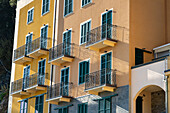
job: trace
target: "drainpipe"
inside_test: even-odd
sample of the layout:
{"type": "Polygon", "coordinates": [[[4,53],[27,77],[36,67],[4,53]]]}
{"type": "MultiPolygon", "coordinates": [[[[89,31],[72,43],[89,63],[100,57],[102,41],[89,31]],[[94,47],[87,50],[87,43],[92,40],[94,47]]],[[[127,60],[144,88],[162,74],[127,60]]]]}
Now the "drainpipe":
{"type": "MultiPolygon", "coordinates": [[[[165,105],[166,113],[168,113],[168,76],[165,76],[164,74],[166,85],[165,98],[165,105]]],[[[167,56],[165,59],[165,70],[167,70],[168,65],[167,60],[167,56]]]]}
{"type": "MultiPolygon", "coordinates": [[[[57,1],[59,0],[55,0],[54,14],[54,18],[53,29],[53,41],[52,45],[53,49],[55,45],[55,41],[56,27],[56,19],[57,5],[57,1]]],[[[51,76],[50,74],[51,78],[50,83],[51,81],[50,86],[52,86],[53,80],[53,76],[54,68],[53,70],[54,66],[55,65],[51,65],[51,76]]],[[[52,106],[50,103],[49,109],[49,113],[53,112],[52,111],[52,106]]]]}

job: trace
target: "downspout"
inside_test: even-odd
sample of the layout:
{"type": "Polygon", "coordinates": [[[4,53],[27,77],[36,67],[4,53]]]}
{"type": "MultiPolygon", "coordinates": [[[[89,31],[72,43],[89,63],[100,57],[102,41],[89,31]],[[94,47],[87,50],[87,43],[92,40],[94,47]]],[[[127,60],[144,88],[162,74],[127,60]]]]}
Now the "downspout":
{"type": "MultiPolygon", "coordinates": [[[[53,39],[52,48],[54,48],[55,44],[55,40],[56,26],[56,14],[57,10],[56,12],[57,8],[57,0],[55,0],[54,14],[54,18],[53,29],[53,39]]],[[[55,65],[51,65],[51,78],[50,83],[51,81],[50,86],[52,86],[53,80],[53,76],[54,68],[53,70],[54,66],[55,65]]],[[[53,112],[52,111],[52,106],[50,103],[49,109],[49,113],[53,112]]]]}
{"type": "MultiPolygon", "coordinates": [[[[165,76],[165,73],[164,75],[166,84],[165,98],[165,105],[166,113],[168,113],[168,76],[165,76]]],[[[167,60],[167,56],[165,59],[165,70],[167,70],[168,65],[167,60]]]]}

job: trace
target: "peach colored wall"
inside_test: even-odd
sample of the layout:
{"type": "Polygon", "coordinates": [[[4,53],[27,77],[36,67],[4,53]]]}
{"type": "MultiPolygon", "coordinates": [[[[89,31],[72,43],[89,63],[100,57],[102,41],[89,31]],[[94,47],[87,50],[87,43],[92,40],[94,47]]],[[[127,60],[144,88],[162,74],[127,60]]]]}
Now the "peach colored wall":
{"type": "Polygon", "coordinates": [[[74,61],[71,63],[66,63],[60,66],[56,66],[55,72],[54,83],[56,83],[60,82],[60,70],[66,66],[70,66],[70,77],[69,81],[74,83],[76,87],[78,93],[74,93],[77,94],[74,96],[81,96],[85,94],[84,91],[84,84],[78,85],[78,80],[79,62],[87,59],[90,58],[90,72],[92,72],[100,70],[100,58],[101,54],[104,54],[104,51],[112,52],[112,67],[113,69],[117,69],[117,84],[119,88],[119,86],[128,85],[129,83],[129,55],[128,57],[129,51],[129,0],[97,0],[92,0],[92,4],[91,4],[85,8],[81,8],[81,0],[74,0],[73,3],[74,3],[73,8],[73,13],[65,17],[63,15],[63,10],[64,2],[60,0],[59,7],[59,27],[58,31],[57,44],[62,43],[62,35],[65,30],[65,29],[69,29],[72,28],[72,33],[71,42],[76,44],[76,46],[74,50],[76,52],[74,61]],[[105,12],[105,9],[113,9],[113,25],[117,25],[122,27],[118,27],[117,32],[118,32],[117,36],[118,42],[115,47],[108,47],[104,49],[103,49],[99,52],[97,52],[90,50],[84,48],[85,44],[80,46],[80,24],[85,21],[91,19],[91,29],[93,29],[100,26],[101,24],[101,14],[105,12]]]}

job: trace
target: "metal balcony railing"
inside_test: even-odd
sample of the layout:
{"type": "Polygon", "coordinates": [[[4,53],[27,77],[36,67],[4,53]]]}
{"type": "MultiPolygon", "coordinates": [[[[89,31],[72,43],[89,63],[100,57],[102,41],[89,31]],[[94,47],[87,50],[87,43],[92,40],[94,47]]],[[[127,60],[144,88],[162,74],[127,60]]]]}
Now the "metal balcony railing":
{"type": "Polygon", "coordinates": [[[47,85],[45,82],[46,79],[48,79],[48,73],[41,74],[37,73],[26,77],[23,82],[23,85],[24,89],[30,88],[37,85],[47,85]]]}
{"type": "Polygon", "coordinates": [[[46,100],[54,99],[61,96],[66,97],[71,97],[71,94],[70,96],[73,87],[73,83],[66,82],[68,83],[64,82],[66,83],[63,82],[62,83],[58,83],[51,86],[47,87],[47,99],[46,100]]]}
{"type": "Polygon", "coordinates": [[[72,43],[62,43],[54,47],[49,49],[49,61],[50,61],[54,60],[63,56],[74,56],[74,44],[72,43]]]}
{"type": "Polygon", "coordinates": [[[50,38],[44,37],[40,37],[34,40],[30,43],[26,44],[26,50],[25,48],[26,54],[29,54],[39,49],[46,50],[50,47],[50,38]]]}
{"type": "Polygon", "coordinates": [[[14,50],[14,61],[15,61],[20,58],[24,56],[26,56],[25,51],[25,45],[22,46],[14,50]]]}
{"type": "Polygon", "coordinates": [[[23,90],[23,86],[22,88],[23,84],[23,78],[18,80],[17,80],[13,82],[12,81],[11,88],[11,94],[15,93],[15,92],[23,90]]]}
{"type": "Polygon", "coordinates": [[[93,44],[102,40],[109,39],[115,40],[117,39],[117,35],[116,31],[117,27],[116,25],[106,24],[103,25],[98,27],[92,30],[87,33],[87,36],[86,40],[87,40],[86,46],[89,46],[93,44]]]}
{"type": "Polygon", "coordinates": [[[85,76],[85,90],[93,88],[104,85],[109,86],[117,87],[116,86],[116,70],[110,69],[104,69],[94,72],[91,73],[85,76]]]}

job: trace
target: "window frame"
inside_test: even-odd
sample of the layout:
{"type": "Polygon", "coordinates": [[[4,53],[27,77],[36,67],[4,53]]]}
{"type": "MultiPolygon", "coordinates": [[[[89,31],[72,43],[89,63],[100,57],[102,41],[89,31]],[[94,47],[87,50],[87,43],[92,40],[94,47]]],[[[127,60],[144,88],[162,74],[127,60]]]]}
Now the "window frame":
{"type": "Polygon", "coordinates": [[[43,5],[44,7],[43,3],[44,4],[43,0],[42,1],[42,7],[41,16],[45,15],[46,14],[50,11],[50,0],[49,0],[48,5],[48,10],[44,12],[43,11],[43,5]]]}
{"type": "MultiPolygon", "coordinates": [[[[38,111],[39,113],[39,106],[42,104],[39,103],[40,101],[40,97],[43,96],[42,107],[42,112],[43,110],[44,106],[43,108],[44,104],[44,94],[42,95],[36,96],[35,102],[35,108],[36,108],[36,106],[38,106],[38,111]],[[37,105],[36,105],[36,101],[37,97],[39,99],[38,102],[38,105],[37,105]]],[[[36,113],[36,109],[35,110],[35,113],[36,113]]]]}
{"type": "MultiPolygon", "coordinates": [[[[73,0],[72,1],[72,11],[67,13],[66,15],[65,13],[66,7],[65,9],[66,5],[65,4],[66,0],[64,0],[64,8],[63,12],[64,10],[63,14],[64,12],[64,17],[65,17],[73,13],[73,8],[74,4],[73,6],[74,2],[73,0]]],[[[69,3],[70,5],[69,0],[66,1],[68,1],[68,5],[67,3],[68,7],[69,10],[69,3]]]]}
{"type": "MultiPolygon", "coordinates": [[[[91,25],[92,25],[92,21],[91,21],[92,19],[90,19],[84,22],[83,22],[80,24],[80,45],[86,44],[85,43],[87,43],[87,41],[85,37],[85,41],[83,42],[81,40],[82,39],[82,26],[84,26],[85,24],[88,25],[88,23],[90,22],[90,27],[89,28],[90,28],[90,30],[89,31],[91,31],[91,25]],[[81,43],[82,42],[82,43],[81,43]]],[[[86,27],[86,31],[87,31],[88,27],[86,27]]],[[[87,36],[87,32],[86,32],[86,36],[87,36]]],[[[83,31],[83,34],[84,34],[84,31],[83,31]]]]}
{"type": "Polygon", "coordinates": [[[109,109],[106,108],[106,100],[110,99],[109,100],[110,104],[110,109],[109,107],[110,113],[112,112],[112,98],[105,98],[103,99],[98,100],[98,113],[100,113],[102,111],[105,113],[107,112],[105,111],[109,109]],[[100,101],[104,101],[103,109],[100,109],[100,101]]]}
{"type": "MultiPolygon", "coordinates": [[[[83,6],[83,0],[81,0],[81,6],[82,8],[92,3],[92,0],[89,1],[91,2],[88,2],[88,0],[87,1],[86,5],[85,2],[83,6]]],[[[85,1],[86,0],[84,0],[84,1],[85,1]]]]}
{"type": "Polygon", "coordinates": [[[28,99],[27,99],[23,100],[20,102],[20,113],[21,113],[25,112],[24,111],[26,108],[26,112],[27,113],[28,111],[28,99]],[[21,102],[24,102],[23,107],[24,108],[21,108],[21,102]],[[25,108],[25,100],[26,102],[27,100],[27,107],[25,108]],[[21,110],[23,110],[23,111],[23,112],[21,112],[21,110]]]}
{"type": "Polygon", "coordinates": [[[81,103],[83,104],[78,104],[78,113],[84,113],[88,113],[88,103],[81,103]],[[79,107],[82,107],[83,105],[84,110],[83,108],[83,112],[79,112],[79,107]],[[87,107],[86,108],[86,106],[87,106],[87,107]],[[85,111],[86,111],[87,112],[85,112],[85,111]]]}
{"type": "Polygon", "coordinates": [[[34,14],[34,7],[33,7],[27,11],[27,24],[29,24],[33,22],[34,14]],[[28,13],[33,10],[32,15],[32,20],[29,21],[29,17],[28,19],[29,15],[28,13]]]}
{"type": "Polygon", "coordinates": [[[60,113],[59,110],[61,110],[61,113],[64,113],[64,109],[67,109],[67,113],[69,113],[69,107],[67,106],[65,107],[63,107],[58,109],[58,113],[60,113]]]}
{"type": "MultiPolygon", "coordinates": [[[[80,65],[81,63],[85,63],[85,62],[88,63],[88,73],[90,73],[90,58],[86,60],[82,61],[79,62],[78,67],[79,70],[78,70],[78,85],[84,84],[85,83],[85,75],[81,75],[81,76],[84,76],[84,82],[82,82],[80,81],[80,65]],[[81,82],[81,83],[80,82],[81,82]]],[[[84,69],[84,68],[83,69],[84,69]]]]}

